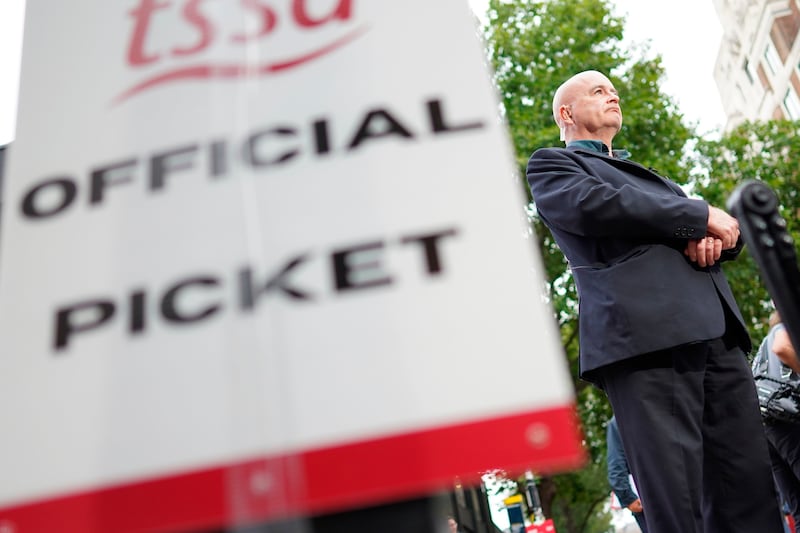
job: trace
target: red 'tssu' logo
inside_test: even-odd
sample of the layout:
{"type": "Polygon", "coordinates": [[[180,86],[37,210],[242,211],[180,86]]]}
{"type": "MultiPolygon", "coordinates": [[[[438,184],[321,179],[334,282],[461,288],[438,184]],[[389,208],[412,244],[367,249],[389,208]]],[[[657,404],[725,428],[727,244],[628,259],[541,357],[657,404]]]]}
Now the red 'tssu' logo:
{"type": "Polygon", "coordinates": [[[255,23],[247,31],[219,28],[203,9],[206,0],[179,0],[174,8],[172,0],[139,0],[139,4],[129,12],[132,22],[132,31],[127,50],[127,64],[134,69],[157,66],[167,61],[173,65],[150,76],[126,90],[115,99],[118,103],[155,86],[186,79],[223,78],[269,74],[293,68],[323,56],[350,42],[364,32],[364,28],[352,29],[313,49],[255,65],[243,62],[210,63],[206,62],[187,64],[182,58],[193,59],[201,55],[213,45],[224,44],[228,46],[246,45],[266,39],[284,29],[307,32],[349,22],[352,17],[352,0],[327,0],[320,9],[320,0],[283,0],[282,4],[289,6],[280,11],[268,0],[239,0],[238,5],[232,0],[226,0],[226,9],[236,9],[255,23]],[[174,23],[177,9],[177,24],[184,25],[182,42],[153,44],[149,39],[154,24],[160,22],[159,17],[171,16],[174,23]],[[192,39],[186,40],[186,29],[191,30],[192,39]]]}

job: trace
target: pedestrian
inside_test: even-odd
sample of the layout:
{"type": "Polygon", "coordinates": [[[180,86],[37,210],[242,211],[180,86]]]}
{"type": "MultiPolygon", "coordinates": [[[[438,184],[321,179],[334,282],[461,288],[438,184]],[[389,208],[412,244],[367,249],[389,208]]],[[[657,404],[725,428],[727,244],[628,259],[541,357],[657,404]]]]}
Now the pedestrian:
{"type": "Polygon", "coordinates": [[[621,506],[628,509],[635,519],[642,533],[648,533],[642,502],[635,489],[635,485],[632,481],[632,476],[629,468],[619,432],[616,419],[613,415],[609,420],[606,427],[607,439],[607,476],[610,485],[621,506]]]}
{"type": "Polygon", "coordinates": [[[537,210],[569,262],[579,295],[580,374],[604,390],[615,413],[629,464],[647,513],[649,533],[781,533],[781,517],[750,369],[744,354],[752,348],[746,327],[719,262],[735,259],[742,248],[737,219],[701,199],[689,198],[676,183],[629,159],[628,153],[611,145],[623,122],[620,98],[612,82],[599,71],[583,71],[564,82],[554,94],[553,113],[567,148],[539,148],[528,161],[527,176],[537,210]]]}
{"type": "MultiPolygon", "coordinates": [[[[795,533],[800,533],[800,410],[796,409],[791,412],[781,408],[779,414],[774,414],[770,408],[768,396],[764,396],[762,403],[762,416],[769,447],[773,474],[782,500],[788,508],[795,527],[795,533]]],[[[800,375],[787,364],[797,365],[797,357],[791,341],[778,312],[774,311],[769,317],[769,332],[764,338],[752,363],[752,371],[755,376],[766,376],[770,381],[756,383],[783,383],[795,389],[800,387],[800,375]]]]}

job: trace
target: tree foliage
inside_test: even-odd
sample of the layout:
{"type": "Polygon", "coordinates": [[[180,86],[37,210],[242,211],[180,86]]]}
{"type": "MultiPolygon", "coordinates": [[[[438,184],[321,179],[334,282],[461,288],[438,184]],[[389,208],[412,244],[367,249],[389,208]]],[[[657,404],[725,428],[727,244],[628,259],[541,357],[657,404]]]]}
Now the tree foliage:
{"type": "MultiPolygon", "coordinates": [[[[723,208],[734,189],[746,180],[761,180],[775,191],[779,200],[779,209],[796,243],[800,242],[800,223],[797,218],[800,213],[800,169],[796,161],[796,154],[800,153],[800,123],[783,120],[774,120],[763,122],[746,122],[723,136],[718,140],[700,140],[696,148],[693,188],[711,204],[723,208]]],[[[772,308],[769,295],[752,258],[746,248],[737,261],[725,264],[725,271],[740,308],[749,326],[751,336],[756,344],[766,333],[768,316],[772,308]]]]}
{"type": "MultiPolygon", "coordinates": [[[[660,91],[660,84],[664,73],[660,57],[646,59],[644,48],[626,48],[622,46],[624,19],[614,14],[611,3],[605,0],[490,0],[484,33],[488,56],[495,73],[494,81],[501,97],[502,109],[515,149],[520,176],[524,176],[527,162],[532,152],[541,147],[562,145],[552,114],[552,96],[559,85],[574,74],[589,69],[601,71],[611,79],[620,94],[624,117],[623,129],[615,138],[615,148],[627,148],[638,162],[657,169],[682,184],[690,180],[684,150],[694,131],[685,124],[672,99],[660,91]]],[[[608,517],[602,509],[610,491],[606,479],[605,424],[610,416],[610,408],[604,394],[578,378],[577,294],[564,258],[549,232],[538,220],[534,203],[529,203],[526,208],[537,238],[545,268],[550,296],[575,381],[578,407],[590,461],[582,471],[541,479],[540,487],[545,513],[554,518],[559,531],[600,533],[609,529],[608,517]]],[[[530,196],[524,180],[519,180],[528,200],[530,196]]]]}

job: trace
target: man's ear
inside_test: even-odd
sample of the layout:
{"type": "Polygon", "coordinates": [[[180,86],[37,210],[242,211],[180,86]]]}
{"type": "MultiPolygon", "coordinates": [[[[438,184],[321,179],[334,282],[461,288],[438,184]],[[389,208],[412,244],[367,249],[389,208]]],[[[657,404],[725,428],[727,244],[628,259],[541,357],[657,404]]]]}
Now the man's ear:
{"type": "Polygon", "coordinates": [[[557,121],[560,131],[560,140],[565,142],[566,138],[566,125],[573,123],[571,109],[569,105],[561,105],[558,110],[558,121],[557,121]]]}
{"type": "Polygon", "coordinates": [[[566,105],[559,106],[559,116],[561,121],[570,122],[572,121],[572,117],[571,110],[570,106],[566,105]]]}

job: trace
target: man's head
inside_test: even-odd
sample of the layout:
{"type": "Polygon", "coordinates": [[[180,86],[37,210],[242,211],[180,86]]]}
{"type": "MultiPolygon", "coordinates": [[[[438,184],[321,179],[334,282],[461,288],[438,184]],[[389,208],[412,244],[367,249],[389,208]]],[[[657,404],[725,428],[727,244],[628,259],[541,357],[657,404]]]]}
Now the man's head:
{"type": "Polygon", "coordinates": [[[569,142],[575,140],[600,140],[610,147],[612,139],[622,126],[622,113],[617,92],[610,80],[600,72],[590,70],[582,72],[571,77],[558,88],[553,99],[553,112],[554,118],[562,133],[562,140],[569,142]]]}

